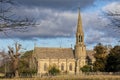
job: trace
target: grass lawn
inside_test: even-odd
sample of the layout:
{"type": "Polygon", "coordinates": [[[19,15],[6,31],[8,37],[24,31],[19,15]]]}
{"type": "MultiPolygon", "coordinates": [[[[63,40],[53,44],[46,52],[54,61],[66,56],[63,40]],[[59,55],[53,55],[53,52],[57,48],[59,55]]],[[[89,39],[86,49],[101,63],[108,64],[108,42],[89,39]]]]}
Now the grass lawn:
{"type": "Polygon", "coordinates": [[[48,77],[36,78],[38,77],[34,78],[14,78],[10,79],[6,78],[4,79],[0,79],[1,80],[120,80],[120,76],[118,74],[117,76],[111,75],[83,75],[85,76],[81,75],[83,76],[77,75],[70,75],[72,76],[68,75],[70,76],[64,75],[61,75],[57,76],[48,77]]]}

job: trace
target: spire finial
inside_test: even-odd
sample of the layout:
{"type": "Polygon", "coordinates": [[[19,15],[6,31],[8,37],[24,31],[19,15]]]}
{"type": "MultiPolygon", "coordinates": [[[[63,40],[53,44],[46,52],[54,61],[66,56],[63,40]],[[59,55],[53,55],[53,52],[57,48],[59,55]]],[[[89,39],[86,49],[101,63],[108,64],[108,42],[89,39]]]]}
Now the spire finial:
{"type": "Polygon", "coordinates": [[[78,7],[79,12],[80,11],[80,7],[78,7]]]}
{"type": "Polygon", "coordinates": [[[78,7],[78,12],[80,15],[80,7],[78,7]]]}

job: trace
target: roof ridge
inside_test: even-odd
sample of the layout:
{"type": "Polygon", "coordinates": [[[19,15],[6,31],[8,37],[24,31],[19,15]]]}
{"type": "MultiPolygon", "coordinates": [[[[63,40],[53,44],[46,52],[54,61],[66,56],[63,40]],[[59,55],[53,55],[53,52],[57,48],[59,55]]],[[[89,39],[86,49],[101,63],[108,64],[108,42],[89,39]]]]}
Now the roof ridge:
{"type": "Polygon", "coordinates": [[[37,48],[41,48],[52,49],[73,49],[71,48],[65,48],[53,47],[34,47],[37,48]]]}

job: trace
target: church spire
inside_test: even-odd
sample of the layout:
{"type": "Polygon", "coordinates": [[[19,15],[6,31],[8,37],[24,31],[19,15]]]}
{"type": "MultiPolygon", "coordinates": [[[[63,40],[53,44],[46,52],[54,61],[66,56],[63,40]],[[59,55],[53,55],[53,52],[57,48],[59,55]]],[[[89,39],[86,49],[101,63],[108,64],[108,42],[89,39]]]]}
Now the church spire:
{"type": "Polygon", "coordinates": [[[81,15],[80,14],[80,7],[79,9],[78,16],[78,20],[77,29],[77,33],[79,33],[83,34],[82,23],[81,15]]]}
{"type": "Polygon", "coordinates": [[[78,17],[78,21],[76,35],[76,40],[75,51],[76,65],[76,73],[79,73],[79,69],[85,65],[86,65],[86,47],[84,43],[84,33],[82,27],[82,21],[80,13],[80,9],[79,8],[78,17]]]}
{"type": "Polygon", "coordinates": [[[84,33],[82,27],[82,21],[80,13],[80,9],[79,7],[78,17],[78,21],[76,34],[76,45],[83,45],[84,47],[84,33]]]}

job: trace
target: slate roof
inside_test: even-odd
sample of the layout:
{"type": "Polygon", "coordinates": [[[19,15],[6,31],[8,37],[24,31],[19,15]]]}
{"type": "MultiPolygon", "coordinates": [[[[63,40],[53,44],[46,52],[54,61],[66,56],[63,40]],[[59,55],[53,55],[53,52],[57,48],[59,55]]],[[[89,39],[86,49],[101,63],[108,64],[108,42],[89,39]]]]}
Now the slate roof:
{"type": "Polygon", "coordinates": [[[74,56],[72,48],[54,48],[40,47],[35,47],[35,56],[36,54],[37,58],[44,59],[49,59],[47,58],[54,59],[74,59],[74,56]]]}

